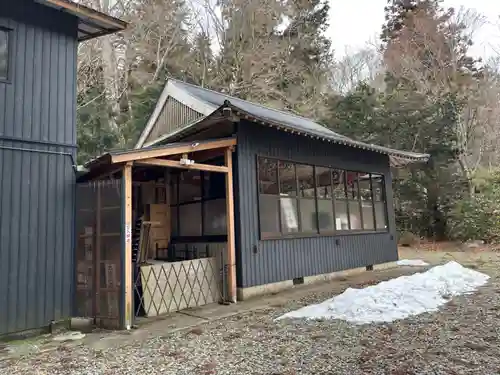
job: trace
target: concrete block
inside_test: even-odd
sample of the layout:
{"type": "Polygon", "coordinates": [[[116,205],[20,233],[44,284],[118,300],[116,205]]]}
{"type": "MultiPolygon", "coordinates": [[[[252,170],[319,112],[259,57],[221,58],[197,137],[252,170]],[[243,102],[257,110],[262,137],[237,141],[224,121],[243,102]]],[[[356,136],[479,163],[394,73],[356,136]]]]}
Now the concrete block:
{"type": "Polygon", "coordinates": [[[245,300],[253,297],[258,296],[275,293],[288,289],[293,287],[293,280],[288,280],[280,282],[267,284],[245,288],[237,288],[237,300],[245,300]]]}
{"type": "MultiPolygon", "coordinates": [[[[253,297],[280,292],[294,287],[293,280],[288,280],[284,281],[245,288],[238,288],[237,295],[238,300],[245,300],[253,297]]],[[[349,269],[335,272],[304,277],[304,283],[301,285],[309,285],[317,283],[332,281],[342,278],[359,274],[366,272],[366,267],[359,267],[357,268],[349,269]]],[[[374,265],[374,270],[380,270],[398,267],[395,261],[381,264],[374,265]]]]}

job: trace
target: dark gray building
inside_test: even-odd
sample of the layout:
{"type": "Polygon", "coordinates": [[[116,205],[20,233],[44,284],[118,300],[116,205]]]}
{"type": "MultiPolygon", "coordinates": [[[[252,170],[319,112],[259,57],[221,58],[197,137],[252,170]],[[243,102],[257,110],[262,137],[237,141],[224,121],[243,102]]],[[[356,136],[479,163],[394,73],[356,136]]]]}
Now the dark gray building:
{"type": "MultiPolygon", "coordinates": [[[[374,265],[398,259],[390,167],[427,160],[428,155],[400,151],[356,141],[336,133],[306,118],[249,102],[174,80],[169,80],[135,148],[149,148],[182,141],[198,141],[232,136],[236,138],[233,169],[234,178],[236,274],[239,300],[269,290],[277,290],[291,285],[328,277],[337,271],[374,265]]],[[[200,224],[199,238],[194,238],[191,229],[189,241],[211,241],[200,224]]],[[[183,232],[176,228],[172,233],[172,241],[182,240],[183,232]]],[[[188,218],[184,217],[185,227],[191,227],[197,215],[188,218]]],[[[183,226],[183,217],[179,217],[179,225],[183,226]]]]}
{"type": "Polygon", "coordinates": [[[18,0],[0,2],[0,335],[48,326],[51,322],[71,317],[74,270],[73,263],[76,137],[76,83],[78,42],[124,29],[124,22],[67,0],[18,0]]]}

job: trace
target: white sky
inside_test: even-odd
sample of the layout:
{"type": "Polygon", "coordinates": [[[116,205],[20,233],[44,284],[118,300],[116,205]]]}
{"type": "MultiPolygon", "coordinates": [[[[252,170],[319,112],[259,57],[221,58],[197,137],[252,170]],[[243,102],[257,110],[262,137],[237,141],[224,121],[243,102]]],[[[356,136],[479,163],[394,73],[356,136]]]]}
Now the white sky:
{"type": "MultiPolygon", "coordinates": [[[[376,41],[384,21],[384,10],[387,0],[330,0],[331,5],[330,14],[330,28],[328,34],[332,40],[333,47],[337,57],[343,55],[346,49],[356,49],[362,47],[369,41],[376,41]]],[[[462,7],[474,9],[485,16],[486,22],[476,34],[474,38],[474,45],[471,50],[473,55],[486,58],[500,52],[500,1],[496,0],[445,0],[442,5],[458,9],[462,7]]]]}

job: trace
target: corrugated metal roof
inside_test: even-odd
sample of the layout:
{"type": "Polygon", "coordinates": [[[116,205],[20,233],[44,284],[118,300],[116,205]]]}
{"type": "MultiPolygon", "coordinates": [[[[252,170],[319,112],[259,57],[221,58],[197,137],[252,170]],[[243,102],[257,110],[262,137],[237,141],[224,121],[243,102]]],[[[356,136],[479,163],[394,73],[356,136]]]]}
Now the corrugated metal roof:
{"type": "Polygon", "coordinates": [[[40,4],[54,8],[72,15],[78,18],[78,40],[83,41],[123,30],[127,27],[127,23],[121,20],[70,0],[33,0],[40,4]]]}
{"type": "MultiPolygon", "coordinates": [[[[173,79],[169,79],[169,83],[174,83],[176,89],[182,91],[198,101],[204,102],[209,106],[218,108],[214,113],[225,107],[231,108],[238,115],[259,123],[294,133],[348,146],[381,153],[389,155],[393,166],[403,165],[412,161],[427,161],[430,155],[426,154],[397,150],[391,148],[360,142],[335,132],[309,119],[292,113],[270,108],[260,104],[254,103],[211,90],[173,79]]],[[[184,132],[191,129],[182,128],[171,135],[178,135],[179,131],[184,132]]],[[[203,121],[198,121],[189,127],[201,126],[203,121]]],[[[173,91],[169,94],[175,98],[176,93],[173,91]]],[[[161,139],[168,140],[168,136],[161,139]]],[[[211,115],[205,114],[207,118],[211,115]]]]}
{"type": "Polygon", "coordinates": [[[227,100],[230,104],[239,109],[257,117],[273,122],[278,123],[319,135],[328,136],[334,136],[344,140],[348,138],[341,135],[307,118],[288,112],[282,111],[244,100],[221,93],[196,86],[187,83],[172,79],[179,86],[197,98],[218,107],[223,106],[227,100]]]}

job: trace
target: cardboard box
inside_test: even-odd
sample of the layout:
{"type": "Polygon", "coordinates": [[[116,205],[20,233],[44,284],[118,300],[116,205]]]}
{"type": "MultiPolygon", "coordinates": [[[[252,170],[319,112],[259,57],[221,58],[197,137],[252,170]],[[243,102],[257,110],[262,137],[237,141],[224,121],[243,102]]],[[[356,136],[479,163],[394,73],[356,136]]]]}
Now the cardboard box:
{"type": "Polygon", "coordinates": [[[167,224],[170,214],[170,209],[168,205],[164,204],[150,204],[149,207],[149,217],[150,221],[157,222],[158,222],[162,224],[167,224]]]}
{"type": "Polygon", "coordinates": [[[163,249],[167,247],[171,236],[170,219],[170,206],[166,204],[149,204],[149,221],[156,223],[151,226],[149,234],[150,242],[150,247],[149,251],[148,258],[152,258],[155,256],[156,246],[163,249]]]}
{"type": "Polygon", "coordinates": [[[163,204],[150,204],[149,207],[149,220],[157,224],[152,225],[150,232],[150,237],[154,239],[158,238],[162,239],[166,239],[170,238],[170,206],[163,204]]]}

